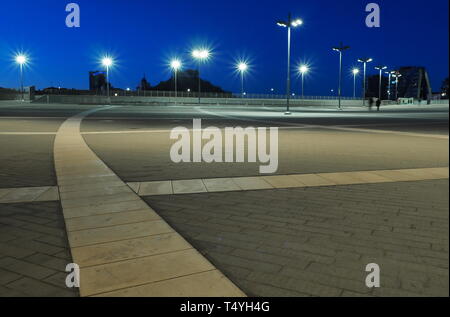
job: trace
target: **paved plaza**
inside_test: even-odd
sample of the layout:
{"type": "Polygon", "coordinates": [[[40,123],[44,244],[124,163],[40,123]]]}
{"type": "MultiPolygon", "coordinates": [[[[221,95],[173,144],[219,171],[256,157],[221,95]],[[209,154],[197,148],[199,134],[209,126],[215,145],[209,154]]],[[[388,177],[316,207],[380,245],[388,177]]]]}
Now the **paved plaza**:
{"type": "Polygon", "coordinates": [[[184,105],[133,105],[99,106],[0,102],[0,250],[0,296],[273,296],[448,296],[449,213],[448,204],[448,105],[385,106],[380,113],[355,106],[339,111],[330,107],[295,107],[291,116],[285,116],[282,108],[266,106],[184,105]],[[192,130],[193,118],[202,119],[202,127],[279,127],[278,170],[274,175],[259,174],[259,163],[173,163],[169,154],[174,141],[170,139],[171,129],[182,126],[192,130]],[[65,266],[76,262],[81,268],[81,289],[67,289],[65,266]],[[365,283],[368,263],[378,263],[381,271],[381,288],[368,288],[365,283]]]}

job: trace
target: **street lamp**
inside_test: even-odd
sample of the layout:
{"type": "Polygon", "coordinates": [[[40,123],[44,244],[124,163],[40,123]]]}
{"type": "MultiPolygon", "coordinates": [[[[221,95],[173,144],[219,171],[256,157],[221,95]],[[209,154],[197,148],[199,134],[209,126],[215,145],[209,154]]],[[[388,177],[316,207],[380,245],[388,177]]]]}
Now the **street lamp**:
{"type": "Polygon", "coordinates": [[[177,74],[179,69],[181,68],[182,64],[178,59],[173,59],[175,60],[172,60],[170,65],[172,69],[174,72],[174,83],[175,95],[175,99],[177,96],[177,74]]]}
{"type": "Polygon", "coordinates": [[[240,72],[241,78],[241,97],[245,96],[244,95],[244,74],[248,69],[248,64],[244,62],[239,62],[237,66],[237,70],[240,72]]]}
{"type": "Polygon", "coordinates": [[[365,106],[366,96],[366,73],[367,63],[371,62],[374,60],[371,58],[362,58],[357,60],[359,61],[357,62],[363,63],[364,67],[363,65],[364,72],[363,77],[363,107],[365,106]]]}
{"type": "Polygon", "coordinates": [[[398,100],[398,88],[399,78],[402,77],[402,76],[399,71],[394,71],[393,75],[396,79],[396,91],[395,100],[398,100]]]}
{"type": "Polygon", "coordinates": [[[114,63],[113,59],[110,57],[104,57],[102,60],[102,64],[105,68],[106,66],[106,75],[107,95],[107,99],[109,102],[110,104],[110,94],[109,89],[110,91],[109,76],[109,69],[114,63]]]}
{"type": "Polygon", "coordinates": [[[392,75],[395,74],[395,71],[386,71],[388,72],[384,72],[388,75],[388,99],[391,100],[391,85],[392,75]]]}
{"type": "Polygon", "coordinates": [[[287,28],[288,32],[288,47],[287,68],[287,93],[286,91],[287,99],[287,106],[286,115],[290,115],[290,82],[291,81],[290,74],[290,62],[291,40],[291,28],[295,28],[303,24],[303,20],[299,19],[292,20],[291,13],[290,14],[289,12],[287,21],[279,21],[278,20],[277,25],[281,27],[287,28]]]}
{"type": "Polygon", "coordinates": [[[21,93],[22,101],[24,101],[24,88],[23,71],[24,65],[26,65],[28,61],[28,59],[26,55],[20,54],[15,57],[15,60],[18,65],[19,63],[20,71],[20,77],[21,89],[21,93]]]}
{"type": "Polygon", "coordinates": [[[352,71],[354,79],[354,89],[353,98],[356,98],[356,77],[359,73],[361,71],[357,68],[354,68],[352,71]]]}
{"type": "Polygon", "coordinates": [[[200,69],[200,64],[201,62],[206,60],[210,57],[210,53],[209,50],[205,49],[196,49],[192,51],[192,56],[197,62],[198,70],[197,68],[198,74],[198,101],[199,105],[201,102],[201,98],[200,96],[201,92],[201,88],[200,69]]]}
{"type": "Polygon", "coordinates": [[[305,74],[309,71],[309,69],[307,65],[301,65],[299,68],[299,72],[301,75],[301,85],[302,85],[301,89],[302,95],[302,99],[304,99],[304,78],[305,74]]]}
{"type": "Polygon", "coordinates": [[[379,70],[379,99],[381,102],[382,98],[382,90],[381,88],[382,84],[382,71],[388,68],[386,67],[388,66],[376,66],[375,69],[378,70],[379,70]]]}
{"type": "Polygon", "coordinates": [[[338,108],[341,109],[341,90],[342,72],[342,52],[350,48],[350,46],[344,46],[341,42],[339,47],[334,47],[333,50],[339,52],[340,59],[339,60],[339,77],[338,96],[338,100],[339,100],[338,104],[338,108]]]}

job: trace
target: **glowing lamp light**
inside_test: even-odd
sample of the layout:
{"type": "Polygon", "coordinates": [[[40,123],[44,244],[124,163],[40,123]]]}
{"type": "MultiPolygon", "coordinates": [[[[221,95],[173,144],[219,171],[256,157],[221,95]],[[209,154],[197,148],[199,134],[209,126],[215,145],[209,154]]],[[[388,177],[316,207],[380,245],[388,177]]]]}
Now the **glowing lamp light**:
{"type": "Polygon", "coordinates": [[[19,54],[21,55],[17,55],[15,59],[16,61],[19,65],[23,65],[27,63],[27,57],[25,55],[19,54]]]}
{"type": "Polygon", "coordinates": [[[177,70],[181,68],[182,65],[180,61],[178,60],[172,60],[170,65],[173,70],[177,70]]]}
{"type": "Polygon", "coordinates": [[[237,67],[240,72],[244,72],[248,70],[248,65],[246,63],[242,62],[240,63],[239,63],[237,67]]]}
{"type": "Polygon", "coordinates": [[[301,67],[300,65],[299,71],[302,75],[303,74],[307,73],[309,69],[306,65],[302,65],[301,67]]]}
{"type": "Polygon", "coordinates": [[[106,57],[102,59],[102,65],[106,67],[109,67],[113,65],[113,61],[112,58],[108,57],[106,57]]]}
{"type": "Polygon", "coordinates": [[[204,49],[197,49],[192,52],[192,56],[197,59],[205,59],[209,58],[210,54],[210,52],[208,50],[204,49]]]}

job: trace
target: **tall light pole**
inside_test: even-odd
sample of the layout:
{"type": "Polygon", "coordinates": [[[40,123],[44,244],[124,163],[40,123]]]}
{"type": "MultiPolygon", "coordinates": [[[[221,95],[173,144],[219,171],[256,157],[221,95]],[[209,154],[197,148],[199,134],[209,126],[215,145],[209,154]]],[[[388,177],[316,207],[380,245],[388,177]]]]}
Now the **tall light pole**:
{"type": "Polygon", "coordinates": [[[356,77],[359,73],[361,71],[357,68],[354,68],[352,71],[354,82],[353,93],[353,98],[356,98],[356,77]]]}
{"type": "Polygon", "coordinates": [[[395,100],[398,100],[398,88],[399,78],[402,77],[402,76],[399,71],[396,71],[395,70],[394,75],[396,79],[396,89],[395,100]]]}
{"type": "Polygon", "coordinates": [[[287,64],[287,87],[286,91],[287,99],[287,106],[286,115],[290,115],[290,94],[291,96],[290,89],[290,84],[291,80],[290,71],[290,62],[291,40],[291,28],[294,28],[299,26],[303,24],[303,20],[299,19],[292,20],[291,13],[290,14],[289,12],[287,21],[279,21],[278,20],[277,25],[288,29],[288,43],[287,64]]]}
{"type": "Polygon", "coordinates": [[[388,71],[384,73],[388,74],[388,99],[391,100],[391,85],[392,75],[396,72],[392,71],[388,71]]]}
{"type": "Polygon", "coordinates": [[[178,71],[181,67],[182,66],[181,62],[177,59],[173,59],[175,60],[172,60],[170,65],[174,73],[174,81],[175,99],[177,96],[177,77],[178,71]]]}
{"type": "Polygon", "coordinates": [[[341,92],[342,73],[342,52],[350,48],[350,46],[344,46],[341,42],[339,47],[334,47],[333,50],[339,52],[339,57],[340,55],[339,62],[339,77],[338,96],[338,108],[341,109],[341,96],[342,90],[341,92]]]}
{"type": "Polygon", "coordinates": [[[241,82],[241,98],[245,97],[244,96],[244,75],[247,70],[248,70],[248,64],[244,62],[240,62],[237,66],[237,70],[240,72],[241,82]]]}
{"type": "Polygon", "coordinates": [[[387,69],[387,66],[385,66],[379,65],[381,66],[376,66],[375,69],[378,70],[379,70],[379,99],[381,102],[382,98],[382,88],[381,90],[382,82],[382,74],[383,70],[387,69]]]}
{"type": "Polygon", "coordinates": [[[23,102],[24,100],[24,81],[23,70],[24,66],[28,61],[28,57],[22,54],[20,54],[15,57],[15,60],[18,65],[19,63],[20,73],[20,78],[21,92],[21,96],[23,102]]]}
{"type": "Polygon", "coordinates": [[[357,62],[363,63],[363,100],[363,107],[365,107],[366,95],[366,73],[367,63],[371,62],[374,60],[371,58],[362,58],[357,60],[359,61],[357,62]]]}
{"type": "Polygon", "coordinates": [[[200,66],[201,62],[207,60],[210,56],[210,52],[206,49],[196,49],[192,51],[192,56],[197,62],[198,70],[197,68],[198,74],[198,102],[200,105],[201,101],[201,83],[200,70],[200,66]]]}
{"type": "Polygon", "coordinates": [[[307,65],[301,65],[299,68],[299,72],[301,75],[301,86],[302,99],[304,99],[304,77],[306,73],[307,73],[309,69],[307,65]]]}
{"type": "Polygon", "coordinates": [[[111,104],[110,99],[110,90],[109,75],[109,71],[110,67],[113,65],[113,59],[109,57],[104,57],[102,60],[102,64],[105,68],[106,66],[106,77],[107,99],[111,104]]]}

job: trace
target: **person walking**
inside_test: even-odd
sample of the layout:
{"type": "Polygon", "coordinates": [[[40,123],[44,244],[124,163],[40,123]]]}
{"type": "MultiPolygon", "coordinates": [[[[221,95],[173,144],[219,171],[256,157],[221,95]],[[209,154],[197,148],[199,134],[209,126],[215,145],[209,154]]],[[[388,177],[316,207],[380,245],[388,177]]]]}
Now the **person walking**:
{"type": "Polygon", "coordinates": [[[379,113],[381,104],[381,100],[379,97],[376,102],[377,111],[378,111],[379,113]]]}
{"type": "Polygon", "coordinates": [[[370,97],[369,100],[369,109],[371,112],[372,108],[374,102],[373,97],[370,97]]]}

